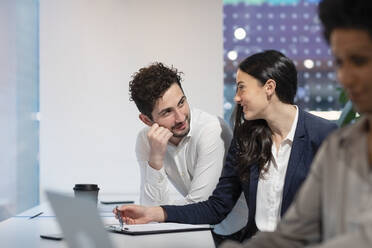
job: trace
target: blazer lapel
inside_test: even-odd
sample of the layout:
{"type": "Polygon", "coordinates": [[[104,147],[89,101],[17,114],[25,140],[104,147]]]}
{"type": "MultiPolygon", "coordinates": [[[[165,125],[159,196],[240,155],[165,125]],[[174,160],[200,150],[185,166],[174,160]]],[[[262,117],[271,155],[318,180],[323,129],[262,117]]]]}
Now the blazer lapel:
{"type": "Polygon", "coordinates": [[[297,124],[294,138],[293,142],[290,156],[286,173],[283,191],[283,197],[281,211],[281,216],[283,214],[290,204],[288,200],[289,192],[294,177],[297,170],[300,165],[306,151],[305,146],[306,148],[306,142],[307,138],[305,129],[304,116],[303,110],[299,109],[298,123],[297,124]]]}
{"type": "Polygon", "coordinates": [[[249,193],[248,206],[249,212],[248,225],[251,225],[255,220],[256,200],[258,183],[259,177],[259,172],[258,167],[259,166],[255,165],[251,167],[250,172],[249,189],[249,193]]]}

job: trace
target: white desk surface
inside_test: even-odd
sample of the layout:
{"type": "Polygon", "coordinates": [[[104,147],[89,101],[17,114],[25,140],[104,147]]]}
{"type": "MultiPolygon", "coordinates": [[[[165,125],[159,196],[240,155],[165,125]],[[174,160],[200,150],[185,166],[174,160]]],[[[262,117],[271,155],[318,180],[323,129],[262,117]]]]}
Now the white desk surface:
{"type": "MultiPolygon", "coordinates": [[[[42,216],[46,217],[47,216],[55,216],[55,215],[48,202],[44,202],[39,205],[29,209],[17,215],[17,217],[30,217],[35,215],[41,212],[43,212],[42,216]]],[[[122,196],[115,194],[104,194],[106,195],[99,196],[98,202],[102,200],[108,201],[123,200],[131,200],[135,202],[135,204],[139,204],[139,197],[136,195],[131,195],[125,194],[127,195],[122,196]]],[[[112,209],[117,205],[121,205],[119,204],[102,204],[98,203],[97,208],[101,216],[113,216],[112,213],[112,209]]]]}
{"type": "MultiPolygon", "coordinates": [[[[30,248],[43,247],[57,248],[67,247],[66,241],[58,241],[41,239],[39,234],[47,234],[60,233],[60,229],[53,212],[48,203],[44,203],[0,223],[0,248],[22,248],[26,247],[30,248]],[[42,210],[43,214],[35,218],[31,219],[29,217],[41,212],[42,210]]],[[[133,247],[146,248],[169,248],[167,247],[187,248],[191,247],[196,248],[202,248],[215,247],[212,236],[210,231],[197,231],[193,232],[187,232],[163,234],[135,236],[126,235],[114,233],[108,233],[115,247],[120,247],[129,248],[133,247]]],[[[105,205],[99,204],[98,209],[101,217],[105,225],[112,224],[117,224],[117,220],[114,217],[111,211],[115,205],[105,205]]]]}

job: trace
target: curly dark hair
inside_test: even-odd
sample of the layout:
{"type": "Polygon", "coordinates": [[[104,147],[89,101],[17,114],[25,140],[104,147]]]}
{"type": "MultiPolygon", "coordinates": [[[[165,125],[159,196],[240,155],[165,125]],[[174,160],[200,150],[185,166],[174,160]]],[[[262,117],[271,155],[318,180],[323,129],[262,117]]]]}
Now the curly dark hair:
{"type": "Polygon", "coordinates": [[[164,64],[159,62],[155,62],[149,66],[142,68],[137,72],[132,75],[132,79],[129,83],[130,100],[135,102],[137,107],[140,112],[148,117],[152,120],[152,112],[157,100],[162,97],[167,90],[175,83],[177,83],[183,92],[181,84],[182,79],[181,77],[182,73],[172,66],[170,67],[165,66],[164,64]]]}
{"type": "Polygon", "coordinates": [[[367,31],[372,39],[372,20],[371,16],[372,10],[372,0],[324,0],[319,3],[318,9],[319,17],[323,25],[324,29],[324,36],[329,44],[330,36],[332,31],[337,28],[341,28],[358,29],[367,31]]]}

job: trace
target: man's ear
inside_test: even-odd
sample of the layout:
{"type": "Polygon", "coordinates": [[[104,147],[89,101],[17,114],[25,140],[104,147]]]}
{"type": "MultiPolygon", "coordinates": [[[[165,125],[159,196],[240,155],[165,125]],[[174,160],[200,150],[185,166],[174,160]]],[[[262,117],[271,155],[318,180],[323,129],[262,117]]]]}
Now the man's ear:
{"type": "Polygon", "coordinates": [[[145,124],[149,126],[152,126],[153,125],[153,121],[147,116],[141,113],[139,116],[139,119],[145,124]]]}

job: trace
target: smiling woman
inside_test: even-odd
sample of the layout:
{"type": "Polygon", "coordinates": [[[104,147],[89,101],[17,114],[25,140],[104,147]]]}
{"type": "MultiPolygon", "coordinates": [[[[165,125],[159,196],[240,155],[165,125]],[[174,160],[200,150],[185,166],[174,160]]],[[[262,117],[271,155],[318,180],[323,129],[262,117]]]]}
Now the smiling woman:
{"type": "Polygon", "coordinates": [[[287,135],[297,115],[297,108],[293,104],[297,88],[297,71],[292,61],[279,52],[272,50],[253,55],[247,58],[240,63],[236,78],[237,84],[237,91],[234,99],[237,104],[235,118],[235,135],[242,150],[241,152],[240,163],[241,177],[244,178],[249,175],[250,168],[245,165],[258,162],[260,168],[263,172],[268,170],[268,163],[271,158],[271,147],[275,140],[277,149],[287,135]],[[267,164],[266,168],[262,168],[267,164]]]}

